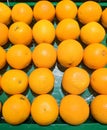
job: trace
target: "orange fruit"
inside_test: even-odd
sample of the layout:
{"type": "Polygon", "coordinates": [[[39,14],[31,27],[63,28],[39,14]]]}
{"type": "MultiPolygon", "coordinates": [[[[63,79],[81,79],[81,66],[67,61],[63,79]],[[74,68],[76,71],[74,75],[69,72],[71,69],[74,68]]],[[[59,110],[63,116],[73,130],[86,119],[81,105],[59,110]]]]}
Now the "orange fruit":
{"type": "Polygon", "coordinates": [[[32,39],[32,28],[31,30],[30,26],[23,22],[16,22],[12,24],[11,25],[9,28],[9,40],[14,44],[20,44],[29,45],[31,43],[32,39]]]}
{"type": "Polygon", "coordinates": [[[101,68],[96,70],[91,74],[91,78],[90,82],[91,86],[97,93],[102,94],[107,94],[107,68],[101,68]]]}
{"type": "Polygon", "coordinates": [[[56,120],[58,116],[58,112],[59,114],[58,109],[58,105],[56,99],[51,95],[47,94],[43,94],[38,96],[33,100],[31,107],[31,115],[33,119],[37,124],[42,125],[47,125],[51,124],[56,121],[56,120]]]}
{"type": "Polygon", "coordinates": [[[96,44],[91,44],[87,46],[84,50],[83,61],[85,65],[91,69],[96,69],[104,67],[107,63],[107,50],[106,46],[103,46],[105,45],[98,43],[94,43],[96,44]]]}
{"type": "Polygon", "coordinates": [[[0,24],[0,37],[1,35],[0,40],[0,46],[1,46],[5,45],[8,41],[8,28],[5,24],[1,23],[0,24]]]}
{"type": "Polygon", "coordinates": [[[101,22],[103,26],[107,28],[107,8],[105,8],[102,13],[101,18],[101,22]]]}
{"type": "Polygon", "coordinates": [[[16,69],[24,69],[25,68],[30,64],[31,60],[31,51],[27,46],[20,44],[16,45],[14,45],[8,49],[6,56],[8,64],[12,67],[16,69]]]}
{"type": "Polygon", "coordinates": [[[8,123],[13,125],[17,125],[22,123],[29,117],[30,113],[30,103],[26,96],[25,96],[21,94],[17,94],[15,95],[14,95],[8,98],[4,103],[2,109],[2,113],[4,120],[8,123]]]}
{"type": "Polygon", "coordinates": [[[0,69],[2,69],[6,64],[6,52],[4,48],[0,46],[0,69]]]}
{"type": "Polygon", "coordinates": [[[65,40],[60,43],[58,47],[57,52],[58,61],[62,66],[67,67],[73,67],[79,65],[79,64],[81,61],[83,57],[83,49],[81,45],[78,41],[70,39],[66,40],[65,40]]]}
{"type": "Polygon", "coordinates": [[[76,17],[77,13],[77,8],[76,4],[72,1],[68,0],[61,0],[63,1],[59,1],[56,6],[56,16],[58,19],[60,21],[66,18],[73,18],[74,19],[76,17]]]}
{"type": "Polygon", "coordinates": [[[2,76],[1,82],[1,86],[4,92],[6,92],[8,94],[16,94],[23,93],[26,89],[28,85],[28,77],[26,73],[24,71],[15,69],[13,69],[6,71],[2,76]]]}
{"type": "Polygon", "coordinates": [[[94,43],[98,43],[103,41],[104,38],[106,33],[105,32],[105,28],[104,30],[103,26],[96,22],[91,22],[87,24],[82,27],[80,33],[80,37],[82,41],[83,42],[87,45],[94,43]]]}
{"type": "Polygon", "coordinates": [[[54,26],[50,21],[46,20],[41,20],[37,22],[36,22],[33,27],[32,32],[33,30],[33,37],[37,44],[39,44],[43,42],[50,43],[52,43],[55,37],[55,30],[54,26]]]}
{"type": "Polygon", "coordinates": [[[0,101],[0,113],[1,115],[2,107],[2,103],[0,101]]]}
{"type": "Polygon", "coordinates": [[[83,123],[88,119],[89,115],[89,106],[85,100],[86,99],[84,99],[81,97],[77,95],[68,95],[64,97],[63,97],[60,103],[60,109],[59,107],[60,113],[60,115],[63,120],[67,123],[73,125],[79,125],[83,123]]]}
{"type": "Polygon", "coordinates": [[[13,22],[20,22],[18,21],[25,22],[26,24],[30,24],[32,22],[33,16],[33,12],[31,7],[26,3],[18,3],[14,5],[12,9],[12,12],[11,13],[13,22]]]}
{"type": "Polygon", "coordinates": [[[38,68],[33,71],[31,73],[29,77],[29,85],[32,91],[36,93],[37,94],[45,94],[49,92],[53,89],[54,85],[54,81],[55,81],[53,73],[47,68],[38,68]]]}
{"type": "Polygon", "coordinates": [[[42,19],[46,19],[50,21],[52,21],[54,19],[55,15],[55,7],[54,6],[50,1],[42,0],[43,1],[38,1],[34,6],[33,11],[34,17],[37,21],[42,19]]]}
{"type": "Polygon", "coordinates": [[[34,49],[32,53],[32,57],[34,64],[38,67],[43,67],[50,68],[54,66],[52,65],[54,65],[56,61],[56,56],[57,58],[56,53],[56,51],[54,47],[55,46],[50,45],[52,44],[43,43],[38,45],[34,48],[34,49]]]}
{"type": "Polygon", "coordinates": [[[62,86],[65,91],[71,94],[80,94],[84,92],[88,87],[90,82],[90,78],[88,73],[85,69],[77,67],[71,67],[67,69],[66,69],[63,75],[62,80],[62,86]]]}
{"type": "Polygon", "coordinates": [[[59,38],[57,39],[61,41],[69,39],[77,39],[78,38],[80,33],[80,29],[79,25],[77,21],[73,19],[67,18],[68,19],[64,19],[59,22],[56,27],[56,37],[59,38]]]}
{"type": "Polygon", "coordinates": [[[99,95],[95,97],[92,101],[90,105],[91,114],[95,120],[103,124],[107,124],[107,95],[99,95]]]}
{"type": "Polygon", "coordinates": [[[11,10],[7,5],[2,2],[0,2],[0,23],[3,23],[7,25],[10,23],[11,19],[11,10]]]}
{"type": "Polygon", "coordinates": [[[78,9],[78,19],[81,23],[85,24],[89,22],[96,21],[96,22],[99,21],[100,18],[102,13],[102,9],[99,3],[94,1],[86,1],[82,3],[78,9]]]}

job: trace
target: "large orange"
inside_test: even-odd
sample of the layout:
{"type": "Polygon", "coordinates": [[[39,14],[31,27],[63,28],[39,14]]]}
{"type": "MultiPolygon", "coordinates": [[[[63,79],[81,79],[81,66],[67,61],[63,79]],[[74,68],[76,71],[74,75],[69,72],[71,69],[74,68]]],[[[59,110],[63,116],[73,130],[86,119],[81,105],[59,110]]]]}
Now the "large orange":
{"type": "Polygon", "coordinates": [[[4,103],[2,109],[2,113],[4,120],[8,123],[13,125],[17,125],[22,123],[29,117],[30,113],[30,103],[26,96],[25,96],[21,94],[17,94],[15,95],[14,95],[8,98],[4,103]]]}
{"type": "Polygon", "coordinates": [[[28,77],[26,73],[24,71],[15,69],[12,69],[7,71],[2,75],[1,82],[1,86],[4,92],[6,92],[8,94],[16,94],[23,93],[26,89],[28,86],[28,77]]]}
{"type": "Polygon", "coordinates": [[[27,45],[31,43],[32,39],[32,30],[30,26],[23,22],[16,22],[12,24],[11,25],[9,28],[9,33],[8,37],[9,35],[9,40],[14,44],[22,44],[27,45]]]}
{"type": "Polygon", "coordinates": [[[71,67],[79,65],[82,60],[83,56],[83,49],[81,45],[78,41],[70,39],[66,40],[65,40],[60,43],[57,50],[57,54],[58,60],[61,65],[65,67],[71,67]]]}
{"type": "Polygon", "coordinates": [[[55,64],[57,56],[55,48],[50,44],[44,43],[40,43],[42,44],[37,45],[34,49],[32,53],[32,57],[34,64],[38,67],[44,67],[49,68],[53,67],[54,63],[55,64]]]}
{"type": "Polygon", "coordinates": [[[105,45],[98,43],[94,43],[96,44],[91,44],[87,46],[84,50],[83,61],[85,65],[91,69],[96,69],[104,67],[107,63],[107,50],[106,46],[103,46],[105,45]]]}
{"type": "Polygon", "coordinates": [[[45,94],[49,92],[53,89],[54,85],[54,81],[55,81],[53,73],[47,68],[38,68],[33,71],[31,73],[29,77],[29,85],[32,91],[36,93],[37,94],[45,94]]]}
{"type": "Polygon", "coordinates": [[[30,63],[32,58],[31,57],[31,51],[27,46],[20,44],[16,45],[14,45],[8,49],[6,56],[8,64],[12,67],[16,69],[22,69],[27,67],[30,63]]]}
{"type": "Polygon", "coordinates": [[[55,29],[53,24],[48,20],[41,20],[37,22],[36,22],[33,27],[33,37],[37,44],[38,43],[39,44],[43,42],[50,43],[52,43],[55,37],[55,29]]]}
{"type": "Polygon", "coordinates": [[[43,1],[38,1],[34,6],[33,11],[34,17],[37,21],[42,19],[46,19],[50,21],[52,21],[54,19],[55,15],[55,7],[54,6],[50,1],[42,0],[43,1]]]}
{"type": "Polygon", "coordinates": [[[78,22],[76,20],[68,18],[62,20],[57,24],[56,29],[56,36],[58,39],[58,40],[62,41],[68,39],[77,39],[79,36],[80,32],[80,28],[78,22]]]}
{"type": "Polygon", "coordinates": [[[103,26],[107,28],[107,8],[105,8],[102,13],[101,18],[101,22],[103,26]]]}
{"type": "Polygon", "coordinates": [[[91,86],[97,93],[102,94],[107,94],[107,68],[102,68],[95,70],[91,75],[91,83],[90,81],[91,86]]]}
{"type": "Polygon", "coordinates": [[[99,3],[94,1],[86,1],[82,3],[78,9],[78,19],[81,23],[85,24],[89,22],[96,21],[96,22],[99,21],[100,18],[102,13],[102,9],[99,3]]]}
{"type": "Polygon", "coordinates": [[[60,115],[63,120],[67,123],[73,125],[79,125],[83,123],[88,119],[89,115],[89,106],[85,100],[85,99],[80,96],[76,95],[68,95],[64,97],[63,97],[60,103],[60,115]]]}
{"type": "Polygon", "coordinates": [[[51,124],[55,122],[58,116],[58,105],[56,99],[51,95],[47,94],[44,94],[40,95],[34,99],[34,100],[31,107],[31,115],[34,121],[40,125],[47,125],[51,124]]]}
{"type": "Polygon", "coordinates": [[[80,94],[84,92],[88,87],[90,82],[90,78],[88,72],[84,69],[77,67],[71,67],[67,69],[66,69],[63,75],[62,80],[62,86],[65,91],[71,94],[80,94]]]}
{"type": "Polygon", "coordinates": [[[1,23],[0,24],[0,46],[1,46],[5,45],[8,41],[8,28],[5,24],[1,23]]]}
{"type": "Polygon", "coordinates": [[[90,22],[88,23],[81,28],[80,35],[81,40],[87,45],[89,44],[102,42],[104,38],[106,33],[105,34],[105,30],[102,25],[96,22],[90,22]]]}
{"type": "Polygon", "coordinates": [[[94,119],[103,124],[107,124],[107,95],[99,95],[95,97],[92,101],[90,106],[91,112],[92,115],[94,119]]]}
{"type": "Polygon", "coordinates": [[[12,14],[12,20],[15,22],[20,22],[18,21],[24,22],[28,24],[30,24],[32,22],[33,16],[33,12],[31,7],[26,3],[18,3],[14,5],[12,9],[11,16],[12,14]]]}
{"type": "Polygon", "coordinates": [[[59,1],[56,6],[56,16],[58,19],[60,21],[66,18],[75,18],[77,14],[77,7],[75,3],[73,1],[69,0],[61,0],[63,1],[59,1]]]}
{"type": "Polygon", "coordinates": [[[4,48],[0,46],[0,69],[2,69],[6,64],[6,52],[4,48]]]}
{"type": "Polygon", "coordinates": [[[7,5],[2,2],[0,2],[0,23],[3,23],[7,25],[10,23],[11,19],[11,10],[7,5]]]}

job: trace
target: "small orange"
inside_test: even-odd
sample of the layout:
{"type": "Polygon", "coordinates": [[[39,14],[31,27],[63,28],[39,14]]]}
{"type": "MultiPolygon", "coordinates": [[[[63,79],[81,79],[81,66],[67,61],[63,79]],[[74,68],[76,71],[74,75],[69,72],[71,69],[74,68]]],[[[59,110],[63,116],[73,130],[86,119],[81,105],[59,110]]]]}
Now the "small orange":
{"type": "Polygon", "coordinates": [[[2,113],[4,120],[8,123],[13,125],[17,125],[22,123],[29,117],[30,113],[30,103],[26,96],[25,96],[21,94],[17,94],[15,95],[14,95],[8,98],[4,103],[2,109],[2,113]]]}
{"type": "Polygon", "coordinates": [[[49,92],[53,89],[54,85],[54,81],[55,81],[53,73],[47,68],[38,68],[34,70],[33,70],[30,75],[29,78],[29,85],[32,91],[36,93],[37,94],[45,94],[49,92]]]}
{"type": "Polygon", "coordinates": [[[2,107],[2,103],[0,101],[0,114],[1,116],[2,107]]]}
{"type": "Polygon", "coordinates": [[[11,10],[7,5],[2,2],[0,2],[0,23],[3,23],[7,25],[10,23],[11,19],[11,10]]]}
{"type": "Polygon", "coordinates": [[[33,9],[34,17],[37,21],[42,19],[46,19],[50,21],[52,21],[54,19],[55,15],[55,7],[54,6],[50,1],[42,0],[43,1],[39,1],[35,4],[33,9]]]}
{"type": "Polygon", "coordinates": [[[84,42],[87,46],[89,44],[102,42],[104,39],[106,33],[105,32],[105,28],[104,30],[103,26],[96,22],[90,22],[88,23],[82,27],[80,33],[80,37],[83,43],[84,42]]]}
{"type": "Polygon", "coordinates": [[[34,121],[40,125],[47,125],[51,124],[55,122],[58,116],[58,105],[56,99],[51,95],[47,94],[43,94],[38,96],[37,96],[32,103],[31,108],[31,115],[34,121]]]}
{"type": "Polygon", "coordinates": [[[26,3],[18,3],[14,5],[11,12],[13,22],[14,21],[15,22],[20,22],[18,21],[25,22],[26,24],[30,24],[32,22],[33,16],[33,12],[31,7],[26,3]]]}
{"type": "Polygon", "coordinates": [[[75,3],[73,1],[69,0],[61,0],[63,1],[59,1],[56,6],[56,16],[58,19],[60,21],[66,18],[73,18],[74,19],[76,17],[77,13],[77,7],[75,3]]]}
{"type": "Polygon", "coordinates": [[[60,43],[58,47],[57,52],[58,61],[62,66],[67,67],[73,67],[79,65],[82,60],[83,56],[83,49],[81,45],[78,41],[70,39],[66,40],[65,40],[60,43]]]}
{"type": "Polygon", "coordinates": [[[96,69],[104,67],[107,63],[107,50],[106,46],[103,46],[105,45],[98,43],[94,43],[96,44],[91,44],[87,46],[84,50],[83,61],[85,65],[91,69],[96,69]]]}
{"type": "Polygon", "coordinates": [[[90,82],[90,78],[88,72],[84,69],[77,67],[71,67],[67,69],[66,69],[63,75],[62,80],[62,86],[65,91],[71,94],[80,94],[84,92],[88,87],[90,82]]]}
{"type": "Polygon", "coordinates": [[[60,103],[60,115],[63,120],[67,123],[73,125],[79,125],[83,123],[88,119],[89,115],[89,106],[85,100],[85,99],[80,96],[76,95],[68,95],[64,97],[63,97],[60,103]]]}
{"type": "Polygon", "coordinates": [[[102,94],[107,94],[107,68],[102,68],[95,70],[91,75],[91,81],[90,79],[91,83],[90,81],[91,86],[97,93],[102,94]]]}
{"type": "Polygon", "coordinates": [[[28,77],[26,73],[24,71],[15,69],[12,69],[7,71],[2,75],[1,82],[1,86],[4,92],[6,92],[8,94],[16,94],[23,93],[26,89],[28,85],[28,77]]]}
{"type": "Polygon", "coordinates": [[[82,3],[78,9],[78,19],[81,23],[85,24],[89,22],[96,21],[96,22],[99,21],[100,18],[102,13],[102,9],[99,3],[94,1],[86,1],[82,3]]]}
{"type": "Polygon", "coordinates": [[[99,95],[95,97],[92,101],[90,105],[90,107],[91,113],[94,119],[100,123],[105,124],[107,124],[107,95],[99,95]]]}
{"type": "Polygon", "coordinates": [[[16,45],[14,45],[8,49],[6,56],[8,64],[12,67],[16,69],[22,69],[26,67],[30,64],[31,60],[31,51],[27,46],[20,44],[16,45]]]}
{"type": "Polygon", "coordinates": [[[102,13],[101,18],[101,22],[103,26],[107,28],[107,8],[105,8],[102,13]]]}
{"type": "Polygon", "coordinates": [[[0,69],[2,69],[6,64],[6,52],[4,48],[0,46],[0,69]]]}
{"type": "Polygon", "coordinates": [[[44,67],[49,68],[53,67],[54,63],[55,64],[57,56],[56,51],[54,47],[55,46],[53,46],[50,44],[44,43],[40,43],[42,44],[37,45],[34,49],[32,53],[32,57],[34,64],[38,67],[44,67]]]}
{"type": "Polygon", "coordinates": [[[1,23],[0,24],[0,46],[1,46],[5,45],[8,41],[8,28],[5,24],[1,23]]]}
{"type": "Polygon", "coordinates": [[[32,30],[30,26],[23,22],[16,22],[12,24],[11,25],[9,28],[9,40],[14,44],[20,44],[29,45],[31,43],[32,39],[32,30]]]}
{"type": "Polygon", "coordinates": [[[33,27],[33,37],[35,41],[39,44],[43,42],[50,43],[52,43],[55,37],[55,29],[53,24],[48,20],[41,20],[37,22],[36,22],[33,27]]]}
{"type": "Polygon", "coordinates": [[[77,39],[79,36],[80,32],[80,28],[78,22],[76,20],[68,18],[61,20],[56,27],[56,36],[58,39],[58,40],[62,41],[68,39],[77,39]]]}

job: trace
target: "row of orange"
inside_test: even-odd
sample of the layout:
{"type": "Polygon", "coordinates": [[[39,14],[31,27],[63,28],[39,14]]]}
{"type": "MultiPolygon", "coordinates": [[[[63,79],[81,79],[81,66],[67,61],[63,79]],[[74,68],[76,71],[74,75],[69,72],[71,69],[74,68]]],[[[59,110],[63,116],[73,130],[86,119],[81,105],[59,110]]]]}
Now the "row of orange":
{"type": "Polygon", "coordinates": [[[82,3],[79,8],[77,7],[76,3],[70,0],[64,0],[57,2],[56,6],[55,6],[49,1],[43,1],[45,0],[36,2],[33,8],[33,10],[28,4],[24,3],[18,3],[13,6],[12,9],[5,5],[1,2],[0,5],[0,22],[7,24],[11,21],[11,19],[15,22],[19,21],[23,21],[28,24],[29,24],[32,22],[33,16],[36,21],[43,19],[46,19],[51,21],[54,19],[55,15],[59,21],[60,21],[66,18],[71,18],[75,19],[77,15],[78,16],[78,20],[82,23],[85,24],[92,21],[99,21],[101,17],[101,20],[104,26],[107,27],[107,9],[104,10],[106,11],[102,11],[102,8],[99,3],[98,3],[94,1],[86,1],[82,3]]]}

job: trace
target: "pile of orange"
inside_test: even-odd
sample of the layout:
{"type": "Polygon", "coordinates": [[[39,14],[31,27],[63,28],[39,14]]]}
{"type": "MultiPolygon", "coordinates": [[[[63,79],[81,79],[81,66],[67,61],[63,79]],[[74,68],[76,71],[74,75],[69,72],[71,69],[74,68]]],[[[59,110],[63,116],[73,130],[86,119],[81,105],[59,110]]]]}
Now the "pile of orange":
{"type": "MultiPolygon", "coordinates": [[[[85,122],[88,118],[91,112],[93,117],[100,123],[107,124],[107,82],[107,68],[104,67],[107,65],[107,48],[105,45],[105,40],[107,24],[107,8],[102,8],[100,4],[94,1],[88,1],[84,2],[78,7],[73,1],[69,0],[64,0],[57,2],[56,7],[49,1],[43,0],[35,3],[36,4],[32,7],[26,3],[17,3],[11,8],[1,2],[0,3],[0,71],[5,72],[0,75],[0,89],[7,94],[12,95],[3,103],[2,110],[2,115],[5,121],[10,124],[15,125],[20,124],[24,122],[28,119],[31,113],[32,118],[37,124],[42,125],[48,125],[54,123],[57,119],[59,115],[65,122],[71,125],[79,125],[85,122]],[[56,98],[50,94],[54,90],[55,82],[57,80],[52,70],[59,64],[60,68],[64,68],[60,87],[65,91],[67,95],[62,98],[59,105],[58,104],[56,98]],[[81,96],[90,86],[99,95],[92,100],[90,106],[85,99],[81,96]],[[37,95],[31,103],[28,96],[28,99],[25,94],[29,89],[34,96],[37,95]],[[31,69],[30,74],[26,72],[27,69],[31,69]],[[93,71],[89,76],[88,70],[93,71]],[[81,67],[82,63],[84,65],[81,67]]],[[[0,112],[1,110],[1,103],[0,105],[0,112]]]]}

